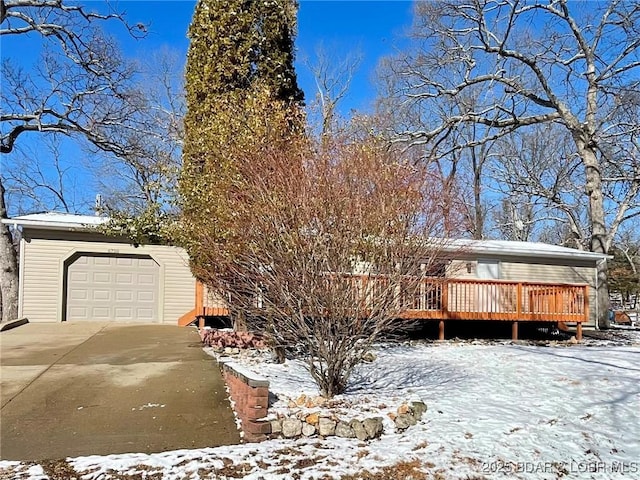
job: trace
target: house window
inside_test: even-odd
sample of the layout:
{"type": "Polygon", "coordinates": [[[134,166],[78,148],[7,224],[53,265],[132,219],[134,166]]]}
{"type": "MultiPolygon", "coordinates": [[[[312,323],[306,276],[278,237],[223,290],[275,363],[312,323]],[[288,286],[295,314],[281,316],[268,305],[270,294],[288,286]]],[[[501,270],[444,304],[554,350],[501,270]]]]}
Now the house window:
{"type": "Polygon", "coordinates": [[[425,276],[434,277],[445,277],[447,269],[447,262],[437,261],[429,264],[422,263],[420,266],[422,271],[425,276]]]}
{"type": "Polygon", "coordinates": [[[488,259],[478,259],[476,272],[477,278],[482,279],[496,280],[501,278],[500,266],[500,262],[498,260],[488,259]]]}

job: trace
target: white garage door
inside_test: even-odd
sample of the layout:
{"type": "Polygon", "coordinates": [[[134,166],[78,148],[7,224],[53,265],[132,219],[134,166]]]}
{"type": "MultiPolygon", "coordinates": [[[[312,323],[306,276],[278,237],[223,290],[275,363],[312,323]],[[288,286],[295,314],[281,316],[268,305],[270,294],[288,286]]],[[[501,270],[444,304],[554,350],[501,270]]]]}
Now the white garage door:
{"type": "Polygon", "coordinates": [[[67,292],[66,321],[92,320],[103,321],[131,321],[152,322],[158,320],[159,287],[159,265],[152,259],[147,257],[101,256],[81,255],[67,267],[67,292]]]}

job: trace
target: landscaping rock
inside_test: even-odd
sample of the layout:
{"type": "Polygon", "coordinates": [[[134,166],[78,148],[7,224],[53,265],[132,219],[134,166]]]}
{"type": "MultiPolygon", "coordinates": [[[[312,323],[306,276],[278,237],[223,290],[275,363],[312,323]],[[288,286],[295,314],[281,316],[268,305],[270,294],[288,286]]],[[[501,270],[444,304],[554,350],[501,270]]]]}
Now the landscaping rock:
{"type": "Polygon", "coordinates": [[[361,421],[354,419],[349,424],[355,434],[356,438],[361,441],[365,441],[365,440],[369,439],[369,436],[361,421]]]}
{"type": "Polygon", "coordinates": [[[204,345],[219,350],[223,350],[227,353],[239,353],[239,349],[243,349],[256,348],[260,349],[265,347],[265,342],[260,334],[248,332],[237,332],[224,330],[210,329],[200,331],[201,338],[204,345]]]}
{"type": "Polygon", "coordinates": [[[411,412],[418,421],[420,421],[423,415],[427,410],[427,406],[424,402],[420,401],[413,401],[415,402],[411,402],[410,407],[411,412]]]}
{"type": "Polygon", "coordinates": [[[307,424],[314,425],[314,426],[318,424],[319,420],[319,414],[317,413],[312,413],[305,418],[305,421],[307,424]]]}
{"type": "Polygon", "coordinates": [[[316,432],[316,428],[314,426],[307,423],[302,424],[302,434],[307,437],[313,436],[316,432]]]}
{"type": "Polygon", "coordinates": [[[339,437],[346,438],[354,438],[356,437],[355,433],[351,427],[346,423],[341,421],[337,423],[335,430],[335,435],[339,437]]]}
{"type": "Polygon", "coordinates": [[[397,412],[399,416],[400,415],[406,414],[410,412],[410,409],[408,405],[406,404],[402,404],[397,408],[397,412]]]}
{"type": "Polygon", "coordinates": [[[329,418],[324,417],[320,417],[318,423],[318,434],[324,437],[334,435],[336,430],[336,422],[329,418]]]}
{"type": "Polygon", "coordinates": [[[313,398],[313,402],[315,405],[316,406],[323,406],[325,403],[326,405],[327,400],[325,397],[321,396],[317,396],[313,398]]]}
{"type": "Polygon", "coordinates": [[[417,421],[415,417],[411,413],[402,414],[397,416],[395,420],[396,429],[399,431],[405,430],[411,426],[416,425],[417,421]]]}
{"type": "Polygon", "coordinates": [[[300,436],[302,433],[302,422],[297,419],[288,418],[282,421],[282,433],[285,438],[291,438],[300,436]]]}
{"type": "Polygon", "coordinates": [[[377,356],[372,352],[368,352],[363,355],[362,360],[367,363],[371,363],[375,361],[377,358],[377,356]]]}
{"type": "Polygon", "coordinates": [[[281,433],[282,431],[282,421],[280,420],[273,420],[269,423],[271,423],[271,433],[274,434],[281,433]]]}
{"type": "Polygon", "coordinates": [[[383,431],[383,421],[382,417],[375,417],[373,418],[367,418],[362,422],[363,426],[366,431],[369,438],[372,439],[379,437],[383,431]]]}

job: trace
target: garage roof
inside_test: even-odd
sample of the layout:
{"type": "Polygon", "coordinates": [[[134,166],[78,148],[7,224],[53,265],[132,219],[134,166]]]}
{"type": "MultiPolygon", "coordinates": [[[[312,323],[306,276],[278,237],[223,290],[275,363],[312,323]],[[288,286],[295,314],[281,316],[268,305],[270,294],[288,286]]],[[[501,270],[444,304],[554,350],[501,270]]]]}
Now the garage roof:
{"type": "Polygon", "coordinates": [[[109,218],[97,216],[68,214],[68,213],[47,212],[49,213],[40,213],[20,216],[9,219],[2,219],[2,223],[23,227],[29,227],[52,230],[85,230],[97,226],[106,222],[109,218]]]}

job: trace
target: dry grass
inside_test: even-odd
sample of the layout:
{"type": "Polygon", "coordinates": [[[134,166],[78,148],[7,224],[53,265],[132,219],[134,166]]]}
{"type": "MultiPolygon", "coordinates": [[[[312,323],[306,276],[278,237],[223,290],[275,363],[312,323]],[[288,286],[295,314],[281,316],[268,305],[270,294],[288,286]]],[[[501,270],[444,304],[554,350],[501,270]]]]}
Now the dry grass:
{"type": "Polygon", "coordinates": [[[374,472],[364,470],[355,474],[342,476],[340,480],[429,480],[433,478],[430,474],[424,471],[424,465],[418,459],[409,461],[402,461],[390,466],[384,467],[374,472]]]}

